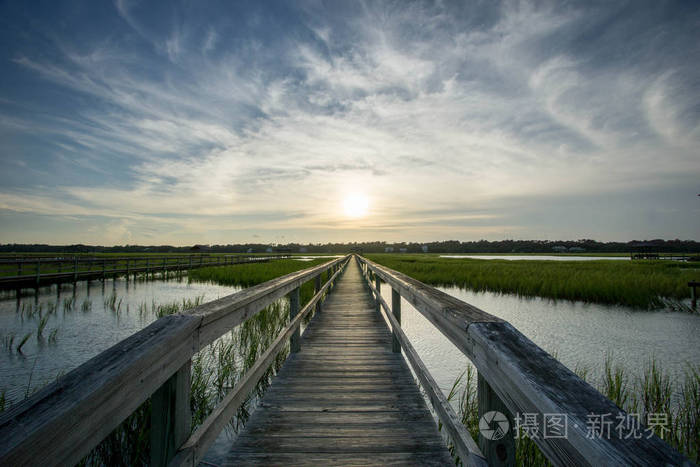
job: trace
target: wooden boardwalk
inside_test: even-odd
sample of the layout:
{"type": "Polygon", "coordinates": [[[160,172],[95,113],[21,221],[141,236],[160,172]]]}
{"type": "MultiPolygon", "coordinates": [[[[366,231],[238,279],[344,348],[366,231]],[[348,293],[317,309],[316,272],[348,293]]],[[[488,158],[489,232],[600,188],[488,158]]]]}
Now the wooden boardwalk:
{"type": "Polygon", "coordinates": [[[246,426],[232,444],[216,451],[216,465],[374,465],[452,465],[452,460],[403,357],[407,359],[464,466],[515,465],[515,429],[509,429],[502,438],[487,440],[481,431],[477,446],[400,326],[402,297],[424,316],[472,362],[478,371],[477,386],[479,414],[500,411],[514,428],[514,415],[528,413],[537,417],[536,431],[546,434],[545,414],[564,415],[564,436],[536,437],[533,441],[553,465],[695,465],[688,459],[651,432],[638,437],[612,430],[607,436],[590,436],[587,427],[591,414],[612,414],[627,420],[628,414],[532,342],[509,323],[401,273],[357,255],[348,255],[261,283],[180,314],[165,316],[106,350],[0,415],[0,465],[75,465],[150,397],[151,402],[150,465],[193,467],[200,464],[227,423],[231,420],[277,355],[288,343],[298,351],[290,356],[246,426]],[[290,323],[196,429],[191,431],[191,359],[202,349],[284,296],[290,299],[290,323]],[[332,287],[322,310],[315,315],[302,339],[297,336],[300,324],[332,287]],[[298,307],[301,286],[313,283],[316,294],[304,307],[298,307]],[[377,291],[380,282],[391,288],[391,306],[377,291]],[[393,336],[389,333],[382,319],[390,320],[393,336]],[[322,285],[321,274],[331,277],[322,285]]]}
{"type": "Polygon", "coordinates": [[[235,442],[223,465],[373,465],[455,465],[406,363],[400,353],[392,353],[391,335],[378,312],[363,279],[357,262],[352,260],[325,303],[321,312],[317,313],[302,337],[300,352],[292,355],[287,361],[235,442]]]}

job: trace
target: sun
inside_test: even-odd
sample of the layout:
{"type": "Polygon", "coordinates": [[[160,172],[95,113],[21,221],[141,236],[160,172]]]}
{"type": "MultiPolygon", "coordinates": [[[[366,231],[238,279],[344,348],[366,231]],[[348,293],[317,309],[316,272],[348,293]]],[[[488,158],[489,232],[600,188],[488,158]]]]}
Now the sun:
{"type": "Polygon", "coordinates": [[[366,216],[369,208],[369,199],[365,194],[354,193],[346,196],[343,202],[345,216],[353,218],[360,218],[366,216]]]}

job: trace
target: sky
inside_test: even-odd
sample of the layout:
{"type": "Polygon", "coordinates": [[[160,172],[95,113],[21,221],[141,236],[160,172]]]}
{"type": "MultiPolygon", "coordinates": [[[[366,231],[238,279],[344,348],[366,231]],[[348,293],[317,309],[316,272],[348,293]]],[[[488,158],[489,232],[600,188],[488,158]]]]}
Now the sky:
{"type": "Polygon", "coordinates": [[[192,244],[537,239],[594,239],[603,241],[662,238],[700,239],[700,1],[461,1],[457,2],[251,1],[0,1],[0,243],[99,244],[192,244]]]}

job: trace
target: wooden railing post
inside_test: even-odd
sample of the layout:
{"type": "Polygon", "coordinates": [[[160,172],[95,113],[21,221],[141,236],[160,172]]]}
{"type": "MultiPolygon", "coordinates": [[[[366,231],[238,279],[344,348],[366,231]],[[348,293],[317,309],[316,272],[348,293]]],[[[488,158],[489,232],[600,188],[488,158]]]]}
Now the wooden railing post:
{"type": "Polygon", "coordinates": [[[39,285],[40,281],[40,272],[41,260],[39,259],[37,260],[36,275],[36,284],[39,285]]]}
{"type": "Polygon", "coordinates": [[[129,278],[130,261],[128,258],[126,261],[126,280],[128,284],[129,278]]]}
{"type": "Polygon", "coordinates": [[[513,416],[482,375],[479,372],[477,380],[477,389],[480,432],[479,437],[479,447],[490,466],[515,466],[515,444],[514,431],[515,427],[513,416]]]}
{"type": "MultiPolygon", "coordinates": [[[[321,274],[319,274],[315,279],[314,295],[315,295],[320,291],[322,286],[321,283],[321,274]]],[[[320,312],[321,308],[321,300],[319,300],[316,304],[314,313],[316,313],[320,312]]]]}
{"type": "MultiPolygon", "coordinates": [[[[297,287],[289,293],[290,309],[289,314],[289,318],[290,322],[296,317],[300,310],[300,287],[297,287]]],[[[290,344],[291,352],[295,353],[300,351],[300,327],[297,327],[293,333],[290,339],[290,344]]]]}
{"type": "Polygon", "coordinates": [[[183,366],[160,387],[151,397],[151,430],[150,434],[151,448],[151,466],[165,466],[174,456],[177,450],[187,439],[190,434],[191,419],[190,406],[190,383],[191,361],[187,361],[183,366]]]}
{"type": "MultiPolygon", "coordinates": [[[[396,319],[400,326],[401,320],[401,295],[397,290],[392,287],[392,312],[396,319]]],[[[396,330],[393,330],[392,335],[392,350],[395,354],[401,352],[401,347],[400,342],[398,338],[396,330]]]]}
{"type": "Polygon", "coordinates": [[[377,292],[376,305],[376,309],[377,313],[380,313],[380,308],[381,304],[380,303],[379,296],[381,295],[381,291],[380,286],[381,288],[381,282],[379,276],[375,275],[375,287],[377,292]]]}
{"type": "Polygon", "coordinates": [[[76,282],[78,277],[78,260],[77,256],[74,256],[74,282],[76,282]]]}

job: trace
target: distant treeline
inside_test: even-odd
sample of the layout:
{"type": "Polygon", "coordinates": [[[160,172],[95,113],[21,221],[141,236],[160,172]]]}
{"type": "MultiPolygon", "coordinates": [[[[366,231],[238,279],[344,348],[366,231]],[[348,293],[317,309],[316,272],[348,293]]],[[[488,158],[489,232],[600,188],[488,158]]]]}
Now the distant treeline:
{"type": "Polygon", "coordinates": [[[478,241],[462,242],[455,240],[423,243],[407,242],[396,243],[378,242],[307,244],[292,243],[283,245],[257,244],[200,245],[176,247],[168,245],[154,246],[129,245],[119,246],[64,245],[63,246],[40,244],[8,244],[0,245],[0,253],[184,253],[264,253],[270,251],[280,253],[342,253],[356,251],[368,253],[378,253],[387,251],[417,253],[426,251],[432,253],[543,253],[566,252],[576,253],[587,252],[602,253],[611,252],[700,253],[700,242],[689,240],[664,240],[660,239],[624,242],[600,242],[588,239],[572,241],[529,240],[478,241]]]}

